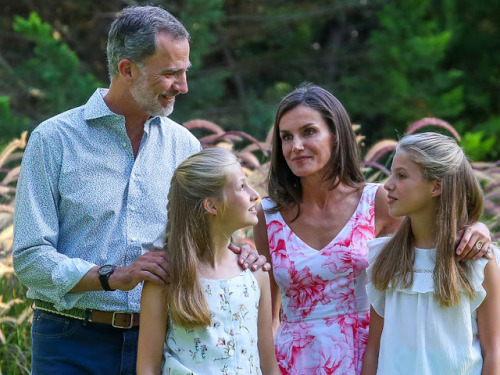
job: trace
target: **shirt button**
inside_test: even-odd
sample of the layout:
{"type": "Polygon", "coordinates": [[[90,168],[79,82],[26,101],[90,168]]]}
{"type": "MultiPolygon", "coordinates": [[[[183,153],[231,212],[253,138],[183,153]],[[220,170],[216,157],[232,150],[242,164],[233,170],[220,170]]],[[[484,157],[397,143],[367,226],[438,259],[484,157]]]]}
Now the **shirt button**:
{"type": "Polygon", "coordinates": [[[122,144],[123,147],[126,147],[127,145],[124,141],[122,144]]]}
{"type": "Polygon", "coordinates": [[[134,237],[132,237],[131,240],[132,242],[136,242],[136,238],[134,237]]]}
{"type": "Polygon", "coordinates": [[[231,356],[235,355],[234,354],[234,350],[232,349],[231,349],[228,351],[228,355],[231,356]]]}
{"type": "Polygon", "coordinates": [[[130,207],[131,212],[132,211],[135,211],[135,208],[134,207],[130,207]]]}

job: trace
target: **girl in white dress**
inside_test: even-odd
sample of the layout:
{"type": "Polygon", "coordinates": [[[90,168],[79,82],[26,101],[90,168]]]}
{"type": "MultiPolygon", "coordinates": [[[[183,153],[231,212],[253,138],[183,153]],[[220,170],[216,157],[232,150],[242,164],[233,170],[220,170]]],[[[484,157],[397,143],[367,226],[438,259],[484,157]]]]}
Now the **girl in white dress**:
{"type": "Polygon", "coordinates": [[[248,183],[244,172],[233,152],[220,148],[210,148],[193,155],[181,164],[174,173],[169,194],[168,219],[164,241],[169,261],[170,282],[167,287],[151,282],[145,282],[142,294],[137,369],[138,374],[242,374],[280,374],[273,348],[269,278],[267,272],[243,270],[238,262],[237,255],[228,248],[232,234],[237,230],[257,223],[256,205],[259,195],[248,183]]]}
{"type": "MultiPolygon", "coordinates": [[[[462,262],[456,258],[454,241],[457,230],[480,219],[483,207],[482,190],[464,153],[452,138],[435,133],[422,133],[403,137],[398,144],[392,165],[391,175],[384,187],[388,192],[389,211],[392,216],[406,217],[394,236],[376,239],[370,242],[367,292],[371,303],[369,338],[364,358],[362,374],[416,374],[420,375],[433,374],[500,374],[500,275],[494,253],[484,258],[462,262]]],[[[479,250],[482,245],[481,241],[476,246],[479,250]]]]}

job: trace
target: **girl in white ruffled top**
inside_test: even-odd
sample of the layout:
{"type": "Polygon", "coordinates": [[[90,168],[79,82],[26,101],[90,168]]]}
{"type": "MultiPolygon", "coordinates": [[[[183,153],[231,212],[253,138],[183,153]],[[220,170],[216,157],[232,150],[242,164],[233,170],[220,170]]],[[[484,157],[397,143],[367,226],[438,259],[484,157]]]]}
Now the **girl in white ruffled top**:
{"type": "MultiPolygon", "coordinates": [[[[494,250],[488,257],[462,262],[456,260],[454,240],[457,230],[480,219],[483,207],[482,190],[465,155],[454,139],[435,133],[423,133],[404,136],[398,144],[392,165],[391,175],[384,187],[388,192],[389,213],[393,216],[406,218],[394,236],[376,239],[370,242],[367,292],[371,303],[369,338],[364,358],[362,374],[416,374],[420,375],[433,374],[500,374],[500,276],[494,250]]],[[[476,246],[480,248],[483,242],[479,241],[476,246]]]]}

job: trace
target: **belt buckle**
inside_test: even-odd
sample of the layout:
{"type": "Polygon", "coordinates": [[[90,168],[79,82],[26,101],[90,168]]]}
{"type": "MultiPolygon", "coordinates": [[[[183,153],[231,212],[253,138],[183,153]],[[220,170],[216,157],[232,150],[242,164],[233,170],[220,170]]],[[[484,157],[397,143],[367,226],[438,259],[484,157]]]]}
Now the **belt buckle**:
{"type": "Polygon", "coordinates": [[[133,317],[134,313],[129,313],[113,312],[112,321],[111,325],[115,328],[125,329],[129,329],[133,327],[133,317]],[[115,320],[116,314],[125,314],[130,316],[130,322],[128,326],[124,326],[118,325],[115,323],[115,320]]]}

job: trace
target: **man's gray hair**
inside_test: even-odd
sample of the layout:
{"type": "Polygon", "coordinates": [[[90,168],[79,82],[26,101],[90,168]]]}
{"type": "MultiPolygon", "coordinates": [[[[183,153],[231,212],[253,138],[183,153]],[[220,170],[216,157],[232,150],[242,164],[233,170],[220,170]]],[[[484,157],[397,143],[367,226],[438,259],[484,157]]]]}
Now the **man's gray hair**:
{"type": "Polygon", "coordinates": [[[128,59],[139,65],[147,58],[155,54],[157,35],[162,32],[166,32],[175,40],[187,39],[189,41],[190,37],[189,33],[183,25],[172,15],[167,11],[159,7],[153,6],[132,6],[124,9],[113,22],[109,31],[107,48],[108,68],[110,78],[119,74],[118,65],[122,59],[128,59]]]}

